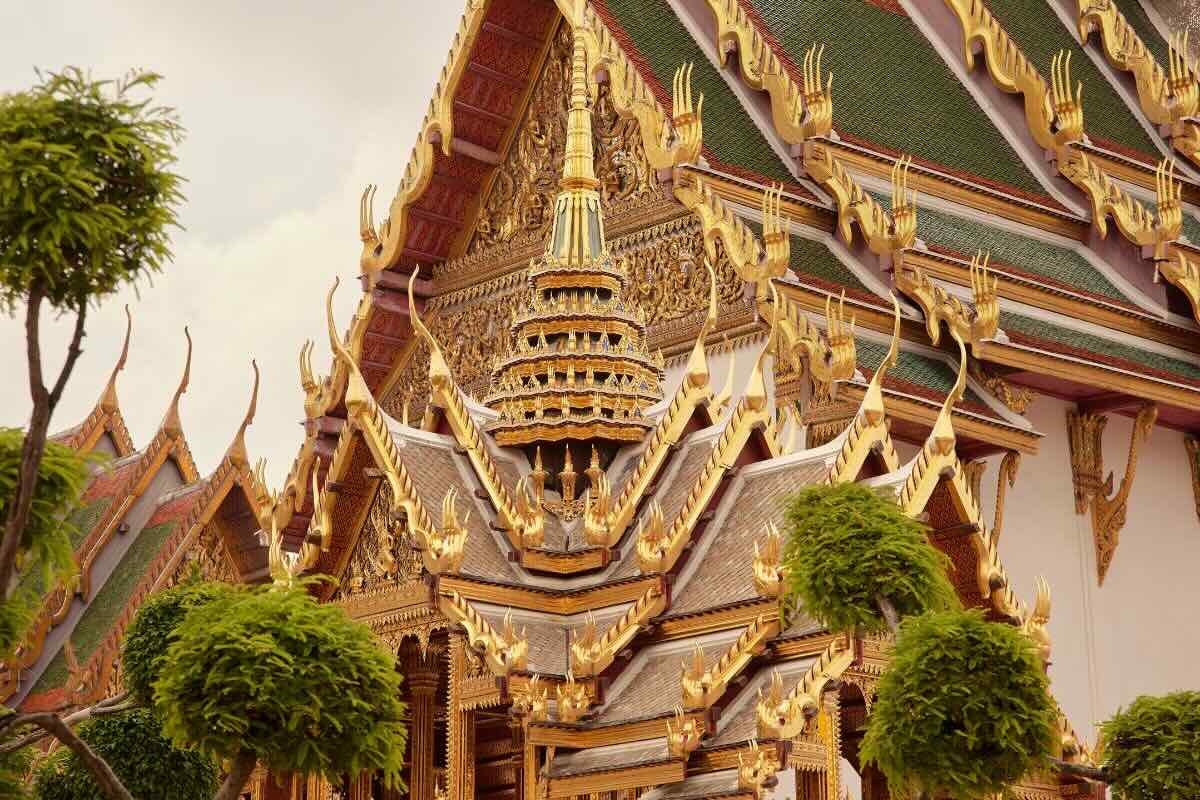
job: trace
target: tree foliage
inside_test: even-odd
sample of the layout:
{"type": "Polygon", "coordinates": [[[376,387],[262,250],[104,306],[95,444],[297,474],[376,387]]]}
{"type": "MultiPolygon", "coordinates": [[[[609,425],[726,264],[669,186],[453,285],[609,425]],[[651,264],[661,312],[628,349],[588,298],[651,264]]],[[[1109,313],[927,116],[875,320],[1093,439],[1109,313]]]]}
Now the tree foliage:
{"type": "Polygon", "coordinates": [[[351,621],[340,608],[319,604],[301,587],[283,592],[260,588],[232,593],[192,610],[183,620],[161,666],[161,675],[155,685],[155,702],[165,719],[165,729],[178,743],[188,743],[217,758],[231,759],[249,751],[274,772],[318,773],[334,781],[340,774],[379,769],[389,785],[399,785],[406,740],[403,703],[398,700],[400,679],[392,654],[379,647],[368,627],[351,621]]]}
{"type": "Polygon", "coordinates": [[[39,73],[39,82],[29,90],[0,96],[0,302],[11,311],[36,283],[44,287],[48,303],[57,310],[77,310],[85,303],[108,294],[147,271],[157,271],[170,255],[168,230],[177,224],[175,208],[181,199],[181,177],[171,171],[182,130],[171,110],[135,98],[138,89],[154,87],[160,76],[147,72],[133,72],[120,82],[96,80],[74,67],[59,73],[39,73]]]}
{"type": "Polygon", "coordinates": [[[800,608],[835,631],[883,632],[887,627],[878,610],[877,596],[890,600],[901,617],[959,605],[953,589],[946,577],[947,559],[928,543],[925,526],[909,517],[892,501],[863,486],[847,482],[839,485],[807,487],[790,498],[786,511],[787,538],[782,562],[785,572],[785,608],[800,608]]]}
{"type": "Polygon", "coordinates": [[[6,753],[0,754],[0,800],[27,800],[32,797],[27,780],[27,776],[33,761],[33,750],[26,748],[6,753]]]}
{"type": "MultiPolygon", "coordinates": [[[[197,751],[177,748],[163,733],[159,719],[151,710],[142,708],[115,715],[94,718],[78,726],[80,737],[100,756],[109,763],[127,789],[137,798],[164,800],[210,800],[218,787],[219,768],[215,761],[197,751]]],[[[105,796],[78,757],[68,749],[60,748],[37,771],[34,784],[35,800],[107,800],[105,796]]]]}
{"type": "Polygon", "coordinates": [[[1048,764],[1056,715],[1043,667],[1030,639],[1014,626],[986,621],[979,611],[931,612],[903,621],[888,670],[881,679],[859,755],[865,762],[878,765],[895,793],[919,789],[938,797],[945,795],[961,800],[990,796],[1032,771],[1048,764]]]}
{"type": "MultiPolygon", "coordinates": [[[[89,477],[91,460],[58,443],[48,442],[38,469],[30,517],[23,531],[18,553],[24,577],[8,600],[0,605],[0,656],[9,654],[24,634],[41,599],[43,589],[74,570],[71,513],[76,507],[89,477]]],[[[18,429],[0,428],[0,520],[5,517],[15,494],[25,433],[18,429]]]]}
{"type": "Polygon", "coordinates": [[[1191,800],[1200,797],[1200,691],[1181,691],[1158,697],[1142,696],[1102,725],[1101,735],[1104,745],[1104,769],[1116,800],[1191,800]]]}
{"type": "Polygon", "coordinates": [[[157,680],[169,646],[176,630],[190,611],[236,591],[232,585],[214,582],[189,582],[150,596],[139,608],[125,635],[122,652],[124,686],[139,703],[152,704],[154,695],[153,685],[157,680]]]}

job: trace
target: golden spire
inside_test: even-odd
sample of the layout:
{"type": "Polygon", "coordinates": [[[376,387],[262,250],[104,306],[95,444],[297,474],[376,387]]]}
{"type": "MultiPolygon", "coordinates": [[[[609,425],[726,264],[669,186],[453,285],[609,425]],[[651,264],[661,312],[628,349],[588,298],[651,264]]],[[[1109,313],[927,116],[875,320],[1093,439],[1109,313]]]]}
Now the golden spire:
{"type": "Polygon", "coordinates": [[[561,189],[556,200],[554,229],[552,237],[552,254],[563,264],[582,265],[594,261],[605,249],[603,225],[600,207],[599,182],[595,175],[591,120],[587,79],[586,48],[581,34],[575,34],[571,92],[561,189]]]}
{"type": "Polygon", "coordinates": [[[253,387],[250,402],[241,424],[227,452],[228,456],[232,462],[240,466],[245,466],[248,462],[248,455],[245,440],[245,431],[253,421],[256,411],[257,397],[259,388],[260,374],[255,360],[251,359],[254,376],[253,387]]]}

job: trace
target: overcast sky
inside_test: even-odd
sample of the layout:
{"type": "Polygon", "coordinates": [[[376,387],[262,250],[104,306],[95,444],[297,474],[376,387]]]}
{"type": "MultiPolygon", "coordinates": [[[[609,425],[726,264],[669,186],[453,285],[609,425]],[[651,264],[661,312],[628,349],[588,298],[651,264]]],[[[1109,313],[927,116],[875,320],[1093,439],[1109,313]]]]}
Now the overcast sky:
{"type": "MultiPolygon", "coordinates": [[[[135,323],[129,361],[117,385],[121,404],[136,445],[142,448],[154,433],[180,377],[185,353],[183,326],[189,325],[195,344],[191,386],[181,405],[185,432],[202,474],[214,468],[242,418],[252,384],[251,356],[264,372],[256,419],[247,436],[251,455],[268,457],[271,484],[279,485],[300,443],[303,412],[296,357],[305,336],[317,339],[314,367],[324,374],[329,364],[322,298],[336,275],[343,278],[337,306],[339,332],[344,330],[358,300],[358,199],[365,183],[380,183],[380,206],[385,207],[398,184],[463,10],[458,0],[328,3],[307,1],[246,3],[229,0],[111,0],[107,2],[0,3],[0,93],[31,85],[34,66],[56,69],[68,64],[91,68],[97,77],[115,77],[134,66],[164,74],[157,96],[176,109],[188,132],[177,168],[188,180],[173,264],[152,283],[107,300],[90,314],[85,347],[51,426],[53,431],[76,424],[91,409],[117,356],[124,328],[123,303],[130,302],[135,323]]],[[[0,425],[25,426],[30,408],[21,321],[0,317],[0,425]]],[[[46,320],[44,351],[49,366],[58,370],[70,330],[46,320]]]]}

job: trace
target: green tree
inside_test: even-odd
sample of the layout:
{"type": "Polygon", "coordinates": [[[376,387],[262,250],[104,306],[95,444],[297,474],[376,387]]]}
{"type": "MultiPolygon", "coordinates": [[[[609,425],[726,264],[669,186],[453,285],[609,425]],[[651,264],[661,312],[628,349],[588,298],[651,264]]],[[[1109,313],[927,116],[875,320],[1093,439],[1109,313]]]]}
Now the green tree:
{"type": "Polygon", "coordinates": [[[88,307],[144,274],[158,270],[170,256],[168,230],[175,225],[181,178],[171,170],[182,131],[172,111],[137,96],[141,90],[154,88],[160,77],[152,72],[133,72],[119,82],[97,80],[71,67],[60,73],[39,73],[39,82],[29,90],[0,96],[0,304],[11,315],[24,305],[28,375],[32,410],[11,500],[5,502],[3,535],[0,539],[0,587],[5,587],[7,600],[30,517],[49,423],[82,349],[88,307]],[[73,332],[62,369],[48,388],[42,362],[40,323],[43,308],[74,318],[73,332]]]}
{"type": "MultiPolygon", "coordinates": [[[[125,787],[136,797],[163,800],[209,800],[217,789],[219,782],[219,768],[215,761],[197,751],[178,748],[163,734],[160,720],[152,710],[141,708],[114,715],[91,719],[79,726],[78,733],[97,755],[111,764],[125,787]]],[[[103,800],[106,794],[98,787],[88,766],[72,750],[60,749],[36,770],[33,795],[38,800],[103,800]]]]}
{"type": "Polygon", "coordinates": [[[856,483],[807,487],[791,497],[786,508],[785,525],[787,534],[782,561],[785,577],[785,612],[795,612],[799,607],[834,631],[881,632],[896,625],[899,617],[959,606],[958,599],[946,576],[947,559],[928,544],[926,527],[903,513],[895,503],[856,483]]]}
{"type": "Polygon", "coordinates": [[[335,781],[342,774],[380,769],[388,786],[399,786],[406,741],[405,706],[398,698],[401,679],[392,654],[379,647],[367,626],[351,621],[340,608],[320,604],[301,586],[280,591],[265,586],[227,594],[189,612],[178,627],[155,681],[155,704],[164,717],[164,728],[178,744],[195,745],[200,751],[232,763],[218,800],[236,798],[257,761],[276,772],[318,774],[335,781]]]}
{"type": "Polygon", "coordinates": [[[808,487],[789,499],[786,514],[784,613],[805,612],[839,633],[890,630],[896,638],[888,668],[880,681],[859,758],[882,769],[895,793],[971,798],[993,795],[1030,772],[1050,766],[1066,774],[1111,784],[1116,800],[1178,800],[1200,797],[1200,692],[1180,692],[1160,698],[1143,696],[1103,725],[1104,763],[1100,768],[1068,763],[1053,757],[1053,729],[1058,712],[1049,693],[1044,668],[1030,639],[1009,623],[987,621],[979,611],[962,611],[945,574],[948,562],[928,541],[926,527],[908,517],[889,499],[858,485],[808,487]]]}

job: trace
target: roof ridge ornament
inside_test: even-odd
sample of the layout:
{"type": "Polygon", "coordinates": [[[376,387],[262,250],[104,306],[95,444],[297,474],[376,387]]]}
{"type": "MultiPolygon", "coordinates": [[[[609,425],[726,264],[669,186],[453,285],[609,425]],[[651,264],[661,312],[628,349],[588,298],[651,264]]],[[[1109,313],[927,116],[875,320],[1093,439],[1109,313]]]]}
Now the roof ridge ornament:
{"type": "Polygon", "coordinates": [[[187,342],[187,351],[183,373],[179,384],[162,422],[160,426],[161,430],[169,436],[176,438],[182,436],[182,427],[179,412],[179,402],[181,397],[186,391],[189,386],[193,347],[192,339],[188,327],[184,326],[184,331],[187,342]]]}
{"type": "Polygon", "coordinates": [[[132,329],[132,318],[129,305],[125,304],[124,309],[127,320],[126,330],[123,344],[120,354],[97,404],[99,408],[110,414],[119,408],[116,389],[117,376],[125,367],[127,360],[132,329]]]}
{"type": "Polygon", "coordinates": [[[248,427],[253,421],[255,416],[260,382],[260,372],[255,359],[251,360],[254,376],[252,392],[249,404],[242,421],[231,444],[227,450],[226,456],[235,464],[240,467],[248,465],[248,454],[245,439],[245,433],[248,427]]]}

